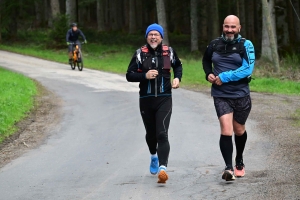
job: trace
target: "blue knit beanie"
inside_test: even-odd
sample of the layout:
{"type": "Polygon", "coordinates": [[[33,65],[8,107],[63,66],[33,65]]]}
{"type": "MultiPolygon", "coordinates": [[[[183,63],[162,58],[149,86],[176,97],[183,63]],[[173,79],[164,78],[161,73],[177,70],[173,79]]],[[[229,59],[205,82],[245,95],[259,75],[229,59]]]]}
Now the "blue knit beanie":
{"type": "Polygon", "coordinates": [[[163,27],[158,24],[154,23],[154,24],[149,25],[146,31],[146,33],[145,37],[147,38],[149,32],[154,30],[159,32],[162,38],[163,38],[164,34],[163,29],[163,27]]]}

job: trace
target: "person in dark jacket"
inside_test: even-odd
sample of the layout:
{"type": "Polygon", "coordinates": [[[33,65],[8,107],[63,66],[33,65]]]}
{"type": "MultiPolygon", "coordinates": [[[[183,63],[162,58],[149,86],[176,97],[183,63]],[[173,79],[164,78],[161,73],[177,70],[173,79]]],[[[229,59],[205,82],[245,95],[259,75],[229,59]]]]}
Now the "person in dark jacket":
{"type": "Polygon", "coordinates": [[[233,15],[229,15],[224,20],[222,36],[212,41],[208,46],[203,57],[203,68],[205,72],[207,80],[212,83],[211,94],[213,97],[216,111],[220,124],[221,130],[221,134],[219,143],[221,152],[226,166],[221,178],[230,181],[235,180],[235,176],[242,177],[245,175],[245,167],[243,159],[243,153],[247,138],[247,134],[245,124],[252,107],[250,95],[249,82],[254,68],[255,58],[254,48],[252,42],[241,37],[239,33],[241,28],[239,18],[233,15]],[[233,168],[232,161],[233,147],[232,138],[233,132],[236,146],[235,168],[233,168]]]}
{"type": "MultiPolygon", "coordinates": [[[[85,43],[87,43],[86,38],[82,31],[79,29],[78,28],[76,23],[72,23],[71,26],[72,28],[68,30],[66,36],[66,40],[68,47],[69,63],[73,62],[72,61],[72,57],[73,45],[72,43],[78,44],[80,49],[81,47],[81,43],[79,41],[79,36],[81,36],[85,43]]],[[[79,57],[77,62],[80,62],[80,57],[79,57]]]]}
{"type": "Polygon", "coordinates": [[[129,64],[126,77],[129,82],[139,82],[140,93],[140,111],[146,131],[146,140],[151,156],[150,169],[150,173],[154,175],[158,174],[158,183],[166,183],[168,176],[166,172],[170,148],[168,137],[168,131],[172,110],[172,97],[171,90],[179,88],[182,75],[182,64],[176,53],[171,47],[162,44],[164,34],[163,29],[159,24],[152,24],[147,28],[145,38],[146,36],[147,44],[138,49],[134,54],[129,64]],[[174,69],[174,78],[171,82],[171,69],[174,69]]]}

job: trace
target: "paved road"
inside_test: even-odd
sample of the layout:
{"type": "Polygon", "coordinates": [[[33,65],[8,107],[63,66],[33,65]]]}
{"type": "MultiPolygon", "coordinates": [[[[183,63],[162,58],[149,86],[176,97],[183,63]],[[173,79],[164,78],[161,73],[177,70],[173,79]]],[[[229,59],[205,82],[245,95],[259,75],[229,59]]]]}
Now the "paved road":
{"type": "Polygon", "coordinates": [[[134,83],[128,83],[124,76],[85,69],[81,72],[72,70],[67,65],[0,51],[0,65],[22,73],[37,80],[59,96],[63,101],[63,118],[58,128],[53,131],[45,143],[38,148],[32,150],[0,169],[0,200],[38,200],[45,199],[49,200],[102,199],[176,199],[250,199],[262,183],[257,174],[261,174],[265,170],[264,159],[267,153],[263,147],[266,143],[259,135],[255,122],[248,120],[248,143],[246,147],[245,159],[247,170],[247,176],[234,182],[224,182],[221,178],[221,172],[224,166],[218,144],[219,138],[219,126],[215,113],[211,96],[182,89],[174,90],[173,95],[173,113],[169,133],[171,148],[168,171],[170,178],[166,185],[160,185],[156,183],[158,177],[150,175],[148,168],[150,159],[144,138],[144,130],[138,108],[138,85],[134,83]]]}

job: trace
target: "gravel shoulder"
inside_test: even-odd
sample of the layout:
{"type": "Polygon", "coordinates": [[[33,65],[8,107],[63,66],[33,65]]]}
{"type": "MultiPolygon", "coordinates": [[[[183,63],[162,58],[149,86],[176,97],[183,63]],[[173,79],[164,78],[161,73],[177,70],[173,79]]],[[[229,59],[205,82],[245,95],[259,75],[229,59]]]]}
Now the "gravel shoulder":
{"type": "MultiPolygon", "coordinates": [[[[295,111],[300,109],[300,96],[295,96],[275,95],[255,93],[251,93],[253,107],[249,118],[258,122],[258,129],[261,135],[267,138],[270,143],[266,148],[270,153],[265,161],[269,168],[262,177],[253,177],[260,178],[266,184],[253,191],[253,195],[250,199],[256,198],[263,199],[300,199],[300,174],[299,170],[300,166],[300,133],[299,116],[295,116],[295,111]]],[[[0,167],[2,167],[14,159],[25,153],[29,150],[37,147],[45,142],[46,138],[51,134],[51,130],[58,128],[62,113],[61,108],[62,102],[55,94],[38,84],[40,95],[35,98],[36,106],[27,118],[17,124],[20,130],[0,145],[0,167]]],[[[208,89],[200,90],[209,96],[208,89]]]]}
{"type": "Polygon", "coordinates": [[[270,155],[266,159],[269,169],[264,180],[265,184],[259,191],[259,197],[265,199],[300,199],[300,151],[300,116],[295,114],[296,110],[300,110],[300,96],[273,95],[254,93],[252,93],[253,106],[250,118],[258,122],[259,124],[259,130],[261,130],[261,134],[267,138],[270,143],[269,148],[271,148],[270,155]]]}

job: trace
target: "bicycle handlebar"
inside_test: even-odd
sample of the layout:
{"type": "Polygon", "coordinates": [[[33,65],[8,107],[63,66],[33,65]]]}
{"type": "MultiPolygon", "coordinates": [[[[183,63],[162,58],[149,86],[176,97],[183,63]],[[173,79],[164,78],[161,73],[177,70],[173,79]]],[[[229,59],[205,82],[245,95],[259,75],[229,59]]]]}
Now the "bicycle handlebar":
{"type": "Polygon", "coordinates": [[[78,43],[74,42],[69,42],[69,45],[84,44],[86,43],[84,42],[76,42],[78,43]]]}

